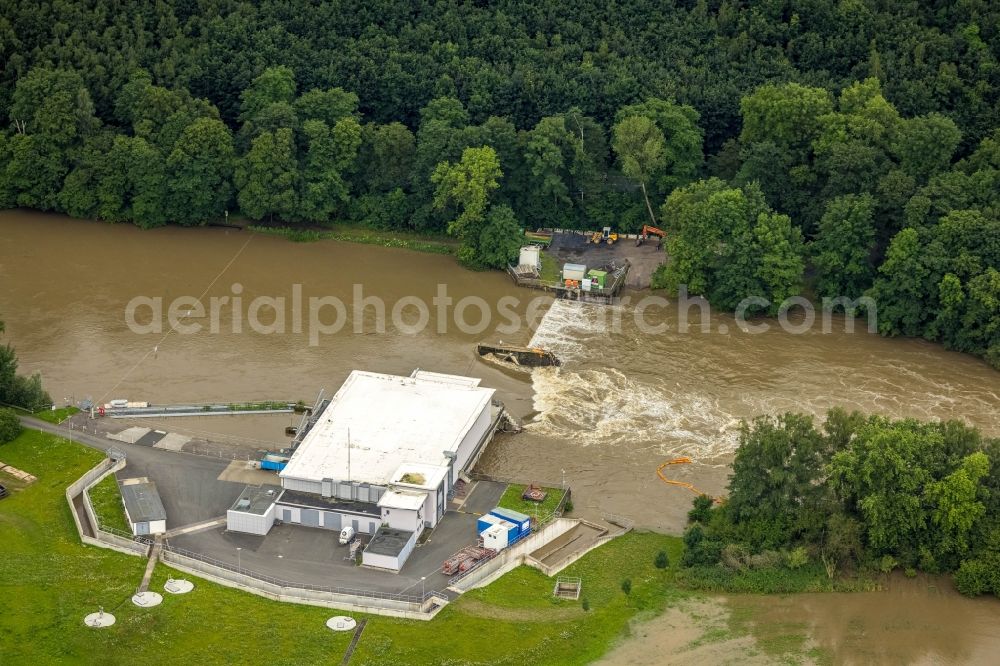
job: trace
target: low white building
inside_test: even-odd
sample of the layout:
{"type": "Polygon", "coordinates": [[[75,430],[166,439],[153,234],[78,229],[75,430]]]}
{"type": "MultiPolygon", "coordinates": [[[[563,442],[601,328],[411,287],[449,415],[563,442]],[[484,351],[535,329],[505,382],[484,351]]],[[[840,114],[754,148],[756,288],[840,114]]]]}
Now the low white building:
{"type": "Polygon", "coordinates": [[[276,521],[335,530],[352,525],[358,533],[374,535],[362,557],[365,565],[399,571],[424,528],[434,528],[445,513],[449,494],[459,475],[473,467],[493,436],[501,411],[493,406],[494,389],[480,387],[480,379],[416,370],[408,377],[354,370],[330,401],[310,419],[301,440],[279,476],[283,491],[275,509],[276,521]]]}
{"type": "Polygon", "coordinates": [[[442,513],[443,500],[459,475],[474,465],[492,436],[496,422],[492,402],[494,390],[480,387],[478,379],[416,370],[409,378],[354,370],[322,412],[314,416],[308,431],[279,475],[282,487],[288,490],[344,500],[376,503],[394,483],[407,483],[400,478],[407,474],[423,475],[423,481],[408,484],[434,495],[432,510],[433,523],[442,513]],[[437,486],[426,487],[439,479],[437,486]]]}
{"type": "Polygon", "coordinates": [[[247,485],[227,513],[227,529],[231,531],[259,535],[266,535],[275,522],[276,504],[282,493],[281,487],[271,485],[247,485]]]}
{"type": "Polygon", "coordinates": [[[122,480],[119,485],[127,520],[134,535],[153,535],[166,532],[166,519],[165,510],[155,484],[144,477],[122,480]]]}
{"type": "Polygon", "coordinates": [[[423,512],[428,496],[427,492],[390,490],[381,497],[378,503],[381,513],[382,524],[393,529],[415,532],[418,536],[423,531],[425,524],[423,512]]]}
{"type": "Polygon", "coordinates": [[[391,528],[386,526],[381,526],[362,552],[362,565],[396,572],[400,570],[415,546],[417,536],[415,532],[391,528]]]}

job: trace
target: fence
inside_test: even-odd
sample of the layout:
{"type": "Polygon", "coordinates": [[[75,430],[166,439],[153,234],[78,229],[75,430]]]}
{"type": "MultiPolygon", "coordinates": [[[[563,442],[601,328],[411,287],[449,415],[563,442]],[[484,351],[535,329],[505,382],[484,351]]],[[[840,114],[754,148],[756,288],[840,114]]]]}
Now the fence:
{"type": "Polygon", "coordinates": [[[334,587],[318,586],[287,581],[232,565],[197,553],[163,544],[160,560],[178,569],[213,581],[226,586],[236,588],[274,600],[326,607],[346,609],[357,612],[424,620],[432,619],[449,600],[445,594],[432,590],[420,595],[376,592],[368,590],[334,587]]]}

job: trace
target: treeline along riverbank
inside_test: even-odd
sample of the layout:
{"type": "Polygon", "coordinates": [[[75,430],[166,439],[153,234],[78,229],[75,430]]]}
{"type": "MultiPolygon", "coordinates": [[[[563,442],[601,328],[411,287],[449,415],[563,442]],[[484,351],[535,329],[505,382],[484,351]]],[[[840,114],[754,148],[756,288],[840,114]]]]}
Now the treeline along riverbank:
{"type": "Polygon", "coordinates": [[[765,6],[723,2],[612,6],[586,2],[569,14],[553,3],[510,3],[494,10],[445,2],[403,7],[331,3],[288,10],[282,3],[210,2],[191,6],[58,2],[43,6],[5,3],[0,28],[0,112],[8,120],[0,134],[0,207],[19,206],[145,226],[201,224],[235,210],[266,223],[324,225],[343,220],[377,229],[451,233],[458,241],[457,257],[472,267],[501,267],[515,255],[521,227],[612,228],[635,233],[646,222],[666,228],[670,260],[655,285],[671,288],[683,283],[725,309],[751,294],[777,303],[794,294],[876,298],[880,333],[926,337],[1000,365],[1000,136],[997,124],[1000,10],[989,2],[942,8],[916,4],[782,2],[765,6]]]}

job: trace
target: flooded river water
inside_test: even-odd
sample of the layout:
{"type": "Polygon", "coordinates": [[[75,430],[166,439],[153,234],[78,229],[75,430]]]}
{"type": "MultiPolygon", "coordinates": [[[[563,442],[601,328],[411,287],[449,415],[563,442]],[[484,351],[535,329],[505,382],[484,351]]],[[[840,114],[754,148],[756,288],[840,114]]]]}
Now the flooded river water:
{"type": "MultiPolygon", "coordinates": [[[[353,368],[408,375],[415,368],[479,376],[527,426],[523,434],[498,438],[481,463],[483,470],[503,477],[572,484],[577,510],[621,513],[644,527],[679,532],[692,495],[660,482],[654,470],[665,458],[687,455],[695,461],[672,472],[710,494],[723,491],[739,419],[794,409],[820,415],[834,405],[897,417],[964,420],[1000,436],[1000,375],[980,361],[922,341],[885,339],[862,331],[845,333],[842,319],[833,321],[832,331],[793,335],[776,328],[761,334],[742,333],[728,314],[710,315],[708,331],[678,332],[676,309],[647,309],[647,321],[669,326],[665,333],[645,334],[635,320],[635,303],[612,307],[548,301],[531,304],[540,293],[516,288],[502,273],[469,273],[448,257],[363,245],[326,242],[301,244],[236,230],[164,228],[150,231],[34,213],[0,211],[0,313],[25,372],[40,372],[55,401],[124,398],[161,403],[271,399],[312,401],[320,390],[334,391],[353,368]],[[563,366],[520,375],[481,361],[472,350],[476,341],[500,341],[548,346],[563,358],[563,366]],[[126,324],[126,306],[137,297],[161,299],[164,324],[158,332],[137,333],[126,324]],[[284,333],[251,329],[247,323],[249,303],[259,297],[284,300],[284,333]],[[196,334],[171,333],[165,310],[173,300],[182,297],[230,299],[215,318],[186,302],[178,306],[180,323],[202,327],[196,334]],[[295,294],[306,305],[312,297],[329,299],[315,326],[294,311],[295,294]],[[484,330],[455,324],[456,308],[473,325],[481,318],[473,297],[483,298],[492,319],[484,330]],[[397,322],[378,332],[378,306],[370,302],[357,312],[360,297],[382,299],[389,319],[397,306],[397,322]],[[338,312],[332,300],[345,304],[343,329],[329,333],[338,312]],[[428,304],[424,324],[415,300],[428,304]],[[235,297],[242,298],[242,309],[229,306],[235,297]]],[[[204,417],[174,428],[282,446],[288,417],[252,418],[204,417]]],[[[151,307],[136,308],[136,323],[155,329],[151,307]]],[[[271,311],[263,306],[263,323],[278,325],[271,311]]]]}
{"type": "MultiPolygon", "coordinates": [[[[708,331],[678,332],[676,308],[648,308],[645,322],[669,327],[662,333],[643,333],[636,321],[634,303],[611,307],[539,299],[539,293],[515,287],[503,274],[467,272],[448,257],[363,245],[326,242],[301,244],[235,230],[166,228],[153,231],[9,210],[0,216],[0,312],[26,372],[40,372],[55,401],[124,398],[161,403],[271,399],[312,401],[321,389],[335,390],[353,368],[407,374],[415,368],[480,376],[528,426],[523,434],[499,439],[483,459],[483,469],[498,475],[561,483],[564,475],[575,491],[576,506],[623,514],[645,527],[679,530],[691,498],[687,492],[658,481],[654,468],[667,457],[690,456],[695,463],[670,470],[679,478],[713,494],[722,490],[740,419],[792,409],[820,415],[835,405],[893,416],[966,420],[993,435],[1000,434],[1000,374],[976,359],[922,341],[885,339],[865,332],[845,333],[843,320],[796,336],[775,328],[759,335],[740,332],[728,314],[710,315],[708,331]],[[563,358],[563,367],[536,370],[531,375],[506,371],[477,358],[472,347],[481,339],[548,346],[563,358]],[[259,297],[284,300],[284,332],[253,330],[248,323],[252,301],[259,297]],[[135,298],[160,299],[161,330],[137,334],[126,323],[126,306],[135,298]],[[344,304],[345,321],[337,333],[310,325],[309,298],[334,299],[344,304]],[[203,329],[193,334],[171,333],[166,311],[178,297],[200,297],[206,312],[195,312],[189,302],[178,307],[179,322],[203,329]],[[420,331],[417,306],[401,307],[393,324],[393,307],[407,299],[427,303],[426,324],[420,331]],[[208,301],[228,297],[230,302],[218,308],[214,333],[208,301]],[[477,331],[482,315],[470,298],[485,302],[490,325],[477,331]],[[380,299],[386,312],[385,333],[379,333],[378,304],[360,299],[380,299]],[[297,318],[291,303],[297,291],[302,304],[297,318]],[[507,300],[505,315],[496,305],[507,300]]],[[[221,433],[266,445],[281,445],[288,417],[208,417],[170,423],[197,434],[221,433]]],[[[138,306],[133,317],[138,324],[152,324],[152,306],[138,306]]],[[[336,306],[322,308],[316,320],[330,326],[337,322],[336,306]]],[[[259,310],[262,325],[276,321],[266,306],[259,310]]]]}

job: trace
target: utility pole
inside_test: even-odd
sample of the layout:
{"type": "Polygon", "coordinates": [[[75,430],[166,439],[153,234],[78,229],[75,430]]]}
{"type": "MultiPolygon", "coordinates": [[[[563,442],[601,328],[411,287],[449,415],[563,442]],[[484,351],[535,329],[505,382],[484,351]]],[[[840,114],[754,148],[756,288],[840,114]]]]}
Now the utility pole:
{"type": "Polygon", "coordinates": [[[351,480],[351,445],[350,432],[348,427],[347,432],[347,465],[348,477],[347,479],[350,484],[351,480]]]}

